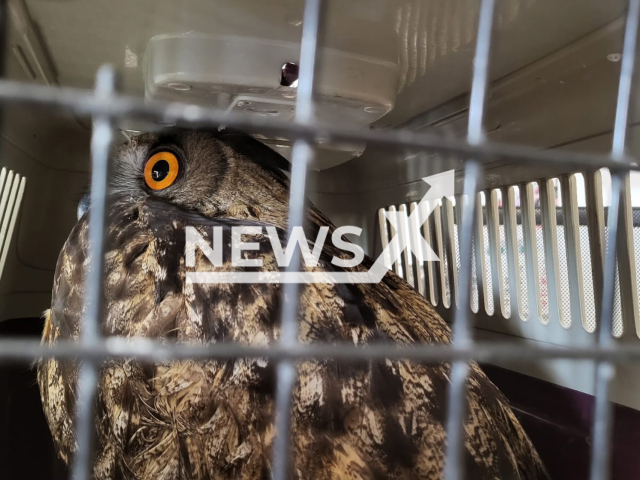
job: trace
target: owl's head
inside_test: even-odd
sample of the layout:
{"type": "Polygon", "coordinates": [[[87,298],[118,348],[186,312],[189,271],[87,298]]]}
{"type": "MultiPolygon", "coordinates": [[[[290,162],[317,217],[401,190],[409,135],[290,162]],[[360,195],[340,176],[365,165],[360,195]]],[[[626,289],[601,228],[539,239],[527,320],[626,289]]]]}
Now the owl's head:
{"type": "Polygon", "coordinates": [[[285,159],[268,147],[247,135],[226,130],[219,131],[181,131],[157,134],[144,134],[134,138],[117,149],[112,170],[111,192],[119,196],[130,196],[135,201],[145,197],[153,197],[208,217],[253,218],[283,226],[287,214],[288,178],[285,172],[289,165],[285,159]]]}

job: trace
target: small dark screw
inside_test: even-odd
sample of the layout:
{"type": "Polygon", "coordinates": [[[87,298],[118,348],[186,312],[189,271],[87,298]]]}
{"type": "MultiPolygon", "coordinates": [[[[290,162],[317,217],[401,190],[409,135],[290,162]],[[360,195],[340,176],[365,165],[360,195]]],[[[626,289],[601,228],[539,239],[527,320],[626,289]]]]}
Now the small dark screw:
{"type": "Polygon", "coordinates": [[[288,62],[282,66],[281,73],[280,85],[289,87],[290,86],[295,86],[294,83],[296,83],[298,79],[299,73],[299,67],[296,63],[288,62]]]}

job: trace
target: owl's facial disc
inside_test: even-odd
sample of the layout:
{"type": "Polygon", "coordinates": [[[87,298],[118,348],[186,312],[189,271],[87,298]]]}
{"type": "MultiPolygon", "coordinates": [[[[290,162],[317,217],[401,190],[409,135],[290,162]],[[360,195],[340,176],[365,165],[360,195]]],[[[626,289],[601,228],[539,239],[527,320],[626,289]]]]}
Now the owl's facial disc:
{"type": "Polygon", "coordinates": [[[146,162],[144,169],[144,177],[146,185],[154,191],[163,190],[171,186],[176,180],[180,171],[180,162],[176,154],[168,150],[161,150],[151,155],[146,162]]]}

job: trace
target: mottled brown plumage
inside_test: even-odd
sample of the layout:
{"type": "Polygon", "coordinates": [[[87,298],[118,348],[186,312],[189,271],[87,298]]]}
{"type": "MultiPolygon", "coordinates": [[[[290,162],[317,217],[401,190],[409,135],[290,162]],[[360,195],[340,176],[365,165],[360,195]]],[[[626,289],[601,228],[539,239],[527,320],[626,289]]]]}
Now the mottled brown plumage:
{"type": "MultiPolygon", "coordinates": [[[[287,209],[287,178],[279,169],[287,165],[281,157],[252,139],[230,133],[189,132],[166,136],[144,135],[128,143],[116,154],[106,253],[104,334],[109,335],[153,337],[167,342],[214,343],[229,341],[253,345],[267,345],[278,339],[280,286],[265,284],[195,284],[185,283],[184,226],[194,226],[211,242],[211,226],[224,226],[224,241],[228,243],[230,227],[241,224],[275,225],[284,232],[287,209]],[[146,188],[141,174],[148,156],[159,147],[169,147],[181,157],[184,165],[175,185],[156,193],[146,188]]],[[[233,361],[179,361],[145,366],[134,360],[108,362],[103,365],[97,407],[98,452],[94,471],[95,479],[267,479],[274,436],[274,366],[263,359],[240,359],[233,361]]],[[[449,366],[402,361],[356,362],[325,360],[300,362],[298,383],[294,392],[292,430],[292,477],[320,479],[442,478],[445,437],[444,425],[449,366]]],[[[391,271],[378,285],[302,285],[298,329],[301,342],[353,343],[360,345],[382,342],[406,343],[449,343],[451,331],[424,298],[391,271]]],[[[474,363],[468,384],[469,412],[465,422],[467,479],[543,479],[547,476],[533,447],[502,396],[474,363]]],[[[78,221],[60,255],[43,342],[79,338],[87,254],[87,216],[78,221]]],[[[76,365],[55,360],[40,361],[38,377],[45,411],[58,452],[67,463],[75,452],[73,424],[76,365]]],[[[264,270],[278,269],[268,239],[256,234],[261,250],[246,253],[264,259],[264,270]]],[[[313,239],[319,226],[332,224],[310,204],[308,236],[313,239]]],[[[216,268],[197,250],[195,271],[232,270],[230,262],[216,268]]],[[[328,242],[323,251],[317,270],[340,270],[329,261],[337,252],[328,242]]],[[[367,258],[359,270],[366,270],[372,262],[367,258]]]]}

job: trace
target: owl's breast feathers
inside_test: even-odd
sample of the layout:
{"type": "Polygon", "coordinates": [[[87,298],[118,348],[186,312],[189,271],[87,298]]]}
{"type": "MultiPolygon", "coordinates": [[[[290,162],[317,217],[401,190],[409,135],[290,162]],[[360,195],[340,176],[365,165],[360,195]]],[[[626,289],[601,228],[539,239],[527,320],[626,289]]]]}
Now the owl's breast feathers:
{"type": "MultiPolygon", "coordinates": [[[[274,433],[274,376],[272,364],[264,359],[239,359],[226,361],[177,361],[150,365],[131,360],[106,362],[102,368],[97,409],[98,454],[94,471],[96,479],[151,479],[268,478],[274,433]]],[[[268,345],[279,336],[280,286],[273,284],[197,284],[185,282],[186,271],[232,271],[229,242],[231,228],[240,221],[205,218],[151,198],[135,202],[122,198],[116,200],[110,212],[105,270],[105,335],[141,336],[186,343],[236,342],[241,344],[268,345]],[[213,226],[223,227],[224,265],[216,268],[196,249],[195,270],[185,266],[185,226],[194,226],[211,245],[213,226]]],[[[328,359],[298,363],[299,380],[294,393],[292,429],[292,470],[297,478],[411,478],[440,479],[444,461],[446,401],[450,365],[400,361],[347,362],[328,359]]],[[[441,343],[450,341],[450,330],[423,297],[390,271],[379,284],[306,284],[301,287],[298,336],[303,343],[318,342],[368,344],[379,342],[411,343],[416,342],[441,343]]],[[[465,423],[467,479],[546,479],[538,456],[502,396],[474,363],[468,384],[469,412],[465,423]]],[[[86,217],[76,225],[61,253],[56,273],[50,317],[43,342],[78,338],[88,249],[86,217]]],[[[68,461],[74,452],[73,414],[76,367],[70,363],[48,360],[40,362],[38,378],[47,419],[61,456],[68,461]]],[[[278,270],[268,237],[261,235],[246,238],[260,244],[260,250],[246,253],[263,259],[263,270],[278,270]]],[[[325,246],[316,271],[340,271],[331,262],[333,247],[325,246]]],[[[368,258],[360,269],[368,269],[368,258]]]]}

